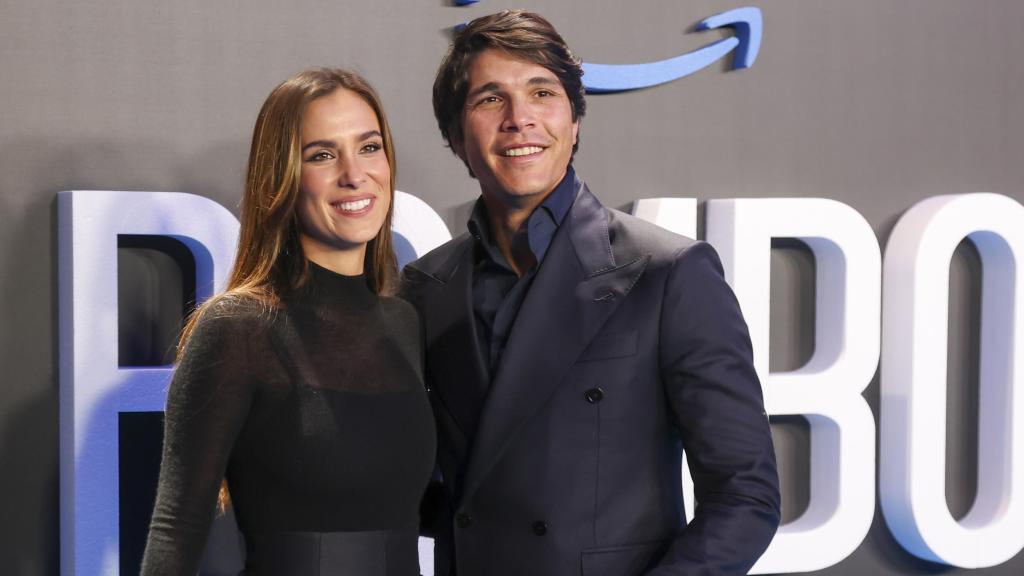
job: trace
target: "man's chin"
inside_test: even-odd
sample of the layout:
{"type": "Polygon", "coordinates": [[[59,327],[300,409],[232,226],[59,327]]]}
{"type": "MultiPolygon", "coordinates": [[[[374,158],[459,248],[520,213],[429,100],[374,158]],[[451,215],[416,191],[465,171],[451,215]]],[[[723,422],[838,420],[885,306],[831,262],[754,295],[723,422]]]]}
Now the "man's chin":
{"type": "MultiPolygon", "coordinates": [[[[494,199],[499,201],[509,206],[533,204],[543,200],[553,189],[548,190],[538,187],[503,187],[492,190],[491,195],[494,199]]],[[[486,195],[489,193],[486,190],[482,192],[486,195]]]]}
{"type": "Polygon", "coordinates": [[[499,190],[504,195],[511,197],[529,198],[538,196],[545,196],[557,187],[558,181],[552,182],[547,178],[518,178],[496,182],[495,190],[499,190]]]}

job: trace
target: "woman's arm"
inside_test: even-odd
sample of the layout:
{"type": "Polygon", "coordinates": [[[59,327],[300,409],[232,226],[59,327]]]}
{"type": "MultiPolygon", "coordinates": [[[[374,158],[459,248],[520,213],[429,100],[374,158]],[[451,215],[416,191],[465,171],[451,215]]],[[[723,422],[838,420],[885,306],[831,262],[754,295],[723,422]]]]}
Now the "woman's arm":
{"type": "Polygon", "coordinates": [[[249,348],[254,337],[253,324],[235,310],[224,310],[229,307],[219,303],[204,312],[185,348],[169,389],[166,406],[164,446],[157,496],[141,571],[142,576],[193,576],[197,572],[216,505],[217,496],[234,442],[247,417],[252,398],[253,379],[251,373],[249,348]]]}

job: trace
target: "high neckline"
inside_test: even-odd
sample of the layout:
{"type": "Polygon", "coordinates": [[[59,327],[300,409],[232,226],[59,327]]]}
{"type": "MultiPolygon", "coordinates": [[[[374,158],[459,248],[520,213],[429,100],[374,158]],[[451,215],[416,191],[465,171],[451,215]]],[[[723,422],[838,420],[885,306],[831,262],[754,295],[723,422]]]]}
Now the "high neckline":
{"type": "Polygon", "coordinates": [[[325,268],[309,260],[309,276],[306,284],[295,293],[296,304],[322,307],[367,308],[372,306],[377,300],[377,295],[372,292],[367,282],[367,278],[365,274],[351,276],[340,274],[325,268]]]}

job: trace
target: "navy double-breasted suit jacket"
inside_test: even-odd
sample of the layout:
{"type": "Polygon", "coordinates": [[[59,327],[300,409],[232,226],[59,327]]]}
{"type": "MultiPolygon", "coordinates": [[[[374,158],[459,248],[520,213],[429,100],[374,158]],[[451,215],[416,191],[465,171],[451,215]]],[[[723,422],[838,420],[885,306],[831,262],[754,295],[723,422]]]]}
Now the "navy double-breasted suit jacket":
{"type": "Polygon", "coordinates": [[[607,576],[745,573],[767,547],[779,523],[779,492],[774,453],[746,325],[712,248],[604,206],[578,180],[576,200],[551,243],[516,319],[498,369],[491,379],[478,348],[472,301],[473,239],[465,233],[406,267],[401,292],[421,313],[426,339],[426,379],[437,421],[440,489],[425,501],[426,515],[434,517],[436,574],[466,576],[607,576]],[[685,525],[680,475],[682,449],[686,449],[697,501],[694,521],[685,525]],[[481,414],[471,414],[481,390],[487,390],[481,414]]]}

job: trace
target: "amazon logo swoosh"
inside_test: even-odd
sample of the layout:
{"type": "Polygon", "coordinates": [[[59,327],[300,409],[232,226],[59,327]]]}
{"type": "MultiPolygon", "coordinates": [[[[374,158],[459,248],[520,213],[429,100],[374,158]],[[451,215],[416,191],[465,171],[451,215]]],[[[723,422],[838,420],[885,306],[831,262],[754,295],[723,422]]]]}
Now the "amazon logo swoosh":
{"type": "MultiPolygon", "coordinates": [[[[701,31],[727,27],[733,29],[734,36],[717,41],[691,52],[663,60],[636,64],[609,64],[583,63],[583,82],[588,93],[612,93],[647,88],[677,80],[705,68],[734,50],[732,69],[749,68],[755,62],[759,52],[763,33],[763,17],[760,9],[755,7],[741,7],[709,17],[699,23],[695,29],[701,31]]],[[[462,6],[474,4],[479,0],[456,0],[456,5],[462,6]]]]}
{"type": "Polygon", "coordinates": [[[749,68],[758,57],[763,31],[763,21],[760,9],[753,7],[743,7],[712,16],[698,24],[697,30],[707,30],[731,26],[735,33],[733,37],[723,39],[686,54],[659,61],[637,64],[600,64],[584,63],[584,84],[589,93],[608,93],[645,88],[667,83],[694,73],[710,65],[734,50],[732,69],[749,68]]]}

